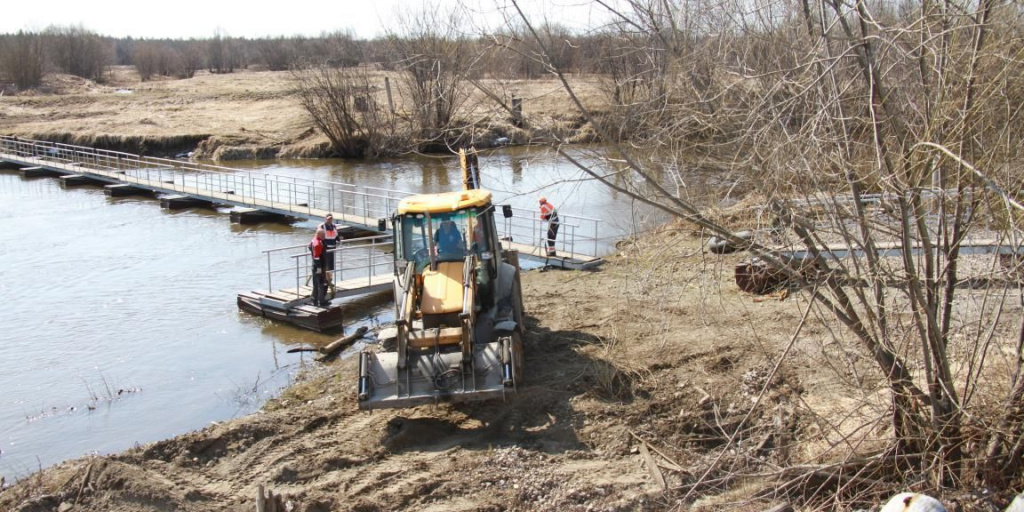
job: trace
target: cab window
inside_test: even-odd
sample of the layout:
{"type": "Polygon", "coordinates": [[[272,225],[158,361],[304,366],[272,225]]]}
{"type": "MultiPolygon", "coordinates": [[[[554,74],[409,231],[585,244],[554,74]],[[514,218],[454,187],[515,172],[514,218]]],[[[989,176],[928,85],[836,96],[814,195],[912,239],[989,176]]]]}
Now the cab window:
{"type": "Polygon", "coordinates": [[[431,223],[434,230],[433,235],[436,253],[439,261],[458,261],[464,259],[468,248],[467,242],[468,218],[465,212],[435,214],[431,216],[431,223]]]}

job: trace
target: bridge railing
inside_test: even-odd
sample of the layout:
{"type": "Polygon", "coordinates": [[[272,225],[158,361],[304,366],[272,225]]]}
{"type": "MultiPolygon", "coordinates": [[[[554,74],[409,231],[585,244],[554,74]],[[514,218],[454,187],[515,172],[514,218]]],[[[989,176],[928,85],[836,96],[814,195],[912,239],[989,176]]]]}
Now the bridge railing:
{"type": "MultiPolygon", "coordinates": [[[[496,220],[499,236],[512,242],[540,247],[547,247],[547,235],[550,223],[541,219],[539,210],[532,210],[504,205],[495,205],[496,220]],[[505,217],[503,213],[509,207],[512,212],[512,217],[505,217]]],[[[555,240],[555,250],[563,254],[569,253],[581,256],[600,257],[599,237],[601,220],[558,212],[559,227],[555,240]]]]}
{"type": "MultiPolygon", "coordinates": [[[[52,166],[71,172],[87,174],[92,170],[115,174],[119,180],[157,190],[200,196],[206,195],[208,199],[282,212],[310,218],[332,211],[339,222],[350,225],[358,224],[359,218],[375,229],[378,219],[390,217],[397,208],[399,201],[411,193],[345,183],[265,173],[171,159],[144,156],[80,146],[0,136],[0,153],[10,155],[27,164],[52,166]]],[[[559,212],[560,224],[554,247],[559,252],[594,257],[601,256],[600,220],[559,212]]],[[[497,206],[499,230],[503,230],[502,236],[518,243],[546,247],[548,223],[539,219],[539,211],[512,207],[512,218],[500,217],[503,206],[497,206]]]]}
{"type": "Polygon", "coordinates": [[[397,207],[398,201],[412,193],[338,182],[272,174],[164,158],[149,157],[114,151],[42,141],[0,136],[0,151],[31,163],[56,166],[72,172],[88,173],[94,170],[120,174],[123,181],[190,195],[216,194],[215,198],[245,205],[268,207],[309,217],[328,212],[376,220],[390,215],[397,207]]]}
{"type": "MultiPolygon", "coordinates": [[[[389,250],[392,246],[390,235],[375,235],[371,236],[343,240],[333,249],[327,252],[328,257],[334,258],[334,271],[330,273],[331,282],[336,288],[339,283],[347,281],[358,286],[365,277],[367,287],[376,276],[391,276],[393,272],[393,256],[389,250]]],[[[277,289],[294,285],[297,293],[302,286],[311,286],[312,256],[307,244],[272,249],[263,251],[266,262],[268,291],[272,292],[277,289]]]]}

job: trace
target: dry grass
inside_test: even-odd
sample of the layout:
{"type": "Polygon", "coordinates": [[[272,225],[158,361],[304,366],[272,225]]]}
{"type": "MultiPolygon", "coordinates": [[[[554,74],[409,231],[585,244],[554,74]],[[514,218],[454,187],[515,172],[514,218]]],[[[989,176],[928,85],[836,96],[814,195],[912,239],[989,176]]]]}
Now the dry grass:
{"type": "MultiPolygon", "coordinates": [[[[128,150],[144,143],[148,151],[174,151],[195,147],[200,141],[216,137],[211,149],[204,149],[200,155],[206,158],[303,157],[324,155],[326,138],[309,132],[313,125],[292,92],[292,75],[288,72],[256,71],[245,70],[229,74],[211,74],[202,70],[193,79],[140,81],[133,67],[114,67],[103,85],[69,75],[49,75],[43,88],[20,95],[0,97],[0,133],[25,137],[128,150]]],[[[515,144],[537,139],[579,142],[593,140],[594,134],[585,129],[556,81],[548,79],[525,81],[500,81],[485,79],[480,84],[507,98],[512,94],[524,99],[524,113],[531,124],[523,131],[511,126],[508,113],[467,82],[464,86],[473,89],[467,107],[457,115],[478,142],[485,144],[500,136],[508,136],[515,144]]],[[[390,76],[397,112],[406,112],[397,74],[378,71],[371,73],[375,88],[374,99],[379,108],[389,108],[383,80],[390,76]]],[[[575,81],[586,101],[600,102],[597,78],[583,77],[575,81]]]]}

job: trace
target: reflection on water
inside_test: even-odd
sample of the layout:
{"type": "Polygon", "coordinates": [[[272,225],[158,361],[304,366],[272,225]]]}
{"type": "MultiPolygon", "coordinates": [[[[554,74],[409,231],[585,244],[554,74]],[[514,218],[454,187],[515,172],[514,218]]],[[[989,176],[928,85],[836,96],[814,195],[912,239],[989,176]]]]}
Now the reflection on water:
{"type": "MultiPolygon", "coordinates": [[[[338,337],[306,331],[238,312],[235,293],[260,288],[267,278],[263,250],[308,243],[315,220],[285,224],[231,225],[224,209],[161,210],[154,198],[107,198],[98,187],[62,190],[54,179],[25,180],[12,173],[0,173],[0,295],[5,299],[0,314],[0,357],[5,363],[0,386],[0,473],[9,479],[74,456],[123,450],[133,445],[162,439],[254,410],[311,360],[299,354],[286,354],[288,348],[304,344],[319,346],[338,337]]],[[[604,219],[602,235],[610,240],[624,235],[651,215],[540,148],[517,148],[481,154],[482,183],[495,193],[496,200],[535,211],[537,195],[545,195],[564,212],[604,219]]],[[[461,179],[455,157],[411,157],[376,162],[298,161],[230,163],[238,168],[416,192],[442,192],[460,187],[461,179]]],[[[352,300],[346,312],[346,333],[364,324],[373,327],[393,319],[388,295],[352,300]]]]}

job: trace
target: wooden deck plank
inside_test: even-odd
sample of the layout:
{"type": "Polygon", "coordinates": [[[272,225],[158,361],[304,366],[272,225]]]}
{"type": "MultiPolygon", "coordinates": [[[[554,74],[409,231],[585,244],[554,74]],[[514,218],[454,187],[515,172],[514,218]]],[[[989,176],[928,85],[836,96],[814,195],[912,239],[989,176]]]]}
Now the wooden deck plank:
{"type": "MultiPolygon", "coordinates": [[[[533,246],[514,242],[503,242],[503,246],[516,250],[522,254],[539,258],[546,258],[547,254],[546,247],[533,246]]],[[[599,257],[559,250],[554,258],[564,258],[573,260],[582,263],[592,262],[600,259],[599,257]]]]}
{"type": "Polygon", "coordinates": [[[275,294],[286,296],[293,296],[298,297],[309,296],[310,292],[307,286],[305,293],[301,287],[297,292],[295,288],[286,288],[275,290],[275,294]]]}
{"type": "Polygon", "coordinates": [[[379,275],[368,278],[364,277],[337,282],[335,286],[337,290],[343,290],[347,291],[356,290],[362,288],[369,288],[389,284],[393,281],[393,275],[388,274],[386,275],[379,275]]]}

